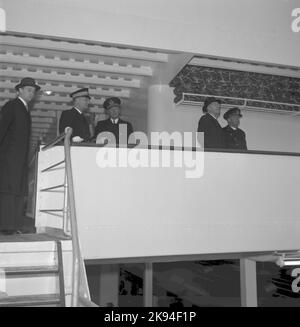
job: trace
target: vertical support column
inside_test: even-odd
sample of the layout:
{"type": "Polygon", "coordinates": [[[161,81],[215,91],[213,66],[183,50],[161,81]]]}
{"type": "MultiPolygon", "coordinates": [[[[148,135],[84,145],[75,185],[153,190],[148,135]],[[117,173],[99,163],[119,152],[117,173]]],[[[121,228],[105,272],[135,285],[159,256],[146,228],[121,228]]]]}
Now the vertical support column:
{"type": "Polygon", "coordinates": [[[240,259],[240,277],[241,299],[241,306],[244,307],[257,307],[257,289],[256,266],[256,261],[247,259],[240,259]]]}
{"type": "Polygon", "coordinates": [[[56,136],[59,136],[60,135],[59,128],[59,122],[61,114],[61,113],[60,111],[56,111],[56,136]]]}
{"type": "MultiPolygon", "coordinates": [[[[5,31],[6,33],[6,13],[4,8],[1,8],[0,9],[0,32],[4,33],[5,31]]],[[[3,5],[2,1],[0,1],[0,6],[2,7],[3,5]]]]}
{"type": "Polygon", "coordinates": [[[151,85],[148,90],[148,101],[147,120],[147,124],[148,138],[151,132],[171,131],[172,129],[171,123],[174,119],[174,111],[173,109],[174,105],[173,101],[174,95],[171,88],[167,85],[151,85]]]}
{"type": "Polygon", "coordinates": [[[115,265],[106,264],[105,266],[105,264],[101,266],[100,274],[99,297],[99,303],[100,307],[106,307],[111,306],[116,307],[118,306],[119,288],[119,265],[115,264],[115,265]]]}
{"type": "Polygon", "coordinates": [[[144,306],[147,307],[152,307],[153,305],[153,264],[151,263],[145,263],[144,276],[143,295],[144,293],[144,306]]]}
{"type": "Polygon", "coordinates": [[[3,295],[7,296],[6,289],[6,277],[5,270],[1,268],[0,271],[0,298],[3,295]]]}
{"type": "Polygon", "coordinates": [[[68,185],[66,173],[65,171],[64,182],[64,193],[63,212],[63,230],[66,235],[70,235],[71,234],[70,227],[70,221],[68,201],[68,185]]]}

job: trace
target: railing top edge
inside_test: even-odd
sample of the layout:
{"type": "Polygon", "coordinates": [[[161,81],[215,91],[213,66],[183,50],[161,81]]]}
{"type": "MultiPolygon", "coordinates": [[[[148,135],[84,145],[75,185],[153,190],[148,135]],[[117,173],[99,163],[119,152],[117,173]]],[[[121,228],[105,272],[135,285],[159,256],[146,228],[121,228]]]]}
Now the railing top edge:
{"type": "MultiPolygon", "coordinates": [[[[86,143],[83,142],[81,143],[72,144],[72,147],[100,148],[127,148],[129,149],[136,148],[140,149],[157,150],[184,151],[203,152],[231,153],[246,154],[272,155],[285,156],[300,156],[300,152],[278,151],[253,150],[245,150],[223,149],[212,149],[208,148],[204,149],[199,147],[171,146],[153,145],[144,145],[146,146],[133,144],[115,146],[115,145],[104,144],[86,143]]],[[[62,144],[56,146],[63,146],[62,144]]]]}

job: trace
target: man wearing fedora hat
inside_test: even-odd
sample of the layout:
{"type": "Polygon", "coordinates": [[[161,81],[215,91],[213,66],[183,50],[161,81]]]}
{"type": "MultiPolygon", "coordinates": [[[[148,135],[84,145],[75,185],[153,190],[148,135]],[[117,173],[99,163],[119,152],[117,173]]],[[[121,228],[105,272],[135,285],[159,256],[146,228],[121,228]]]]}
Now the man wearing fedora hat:
{"type": "Polygon", "coordinates": [[[71,127],[73,130],[72,137],[72,141],[80,143],[81,142],[88,142],[91,137],[89,128],[89,124],[84,114],[88,109],[90,101],[90,97],[89,95],[88,88],[82,88],[70,94],[70,96],[73,100],[74,107],[70,109],[63,111],[60,118],[59,125],[59,132],[62,133],[64,132],[66,127],[71,127]]]}
{"type": "Polygon", "coordinates": [[[31,122],[28,107],[29,103],[33,100],[35,94],[40,88],[32,78],[27,77],[22,79],[20,83],[15,86],[18,96],[13,100],[7,102],[2,108],[0,112],[0,233],[5,234],[12,234],[23,229],[23,222],[24,198],[27,192],[27,167],[29,148],[29,143],[31,122]]]}
{"type": "Polygon", "coordinates": [[[95,129],[95,139],[101,133],[105,132],[109,132],[113,134],[115,138],[115,142],[113,143],[120,144],[127,144],[129,137],[133,132],[133,128],[130,122],[125,121],[120,118],[121,112],[121,100],[117,97],[112,97],[104,100],[103,106],[110,118],[98,122],[95,129]]]}
{"type": "MultiPolygon", "coordinates": [[[[204,115],[200,118],[197,131],[204,133],[204,148],[217,149],[221,149],[225,148],[225,143],[223,130],[218,121],[219,115],[220,117],[221,101],[213,97],[207,97],[204,102],[203,108],[202,108],[204,115]]],[[[199,136],[200,143],[202,143],[200,139],[199,136]]]]}
{"type": "Polygon", "coordinates": [[[227,126],[223,128],[224,132],[225,142],[226,148],[231,149],[247,150],[247,148],[246,135],[244,131],[239,128],[240,123],[240,119],[242,116],[240,109],[236,107],[234,107],[225,112],[223,116],[224,119],[227,120],[228,124],[227,126]]]}

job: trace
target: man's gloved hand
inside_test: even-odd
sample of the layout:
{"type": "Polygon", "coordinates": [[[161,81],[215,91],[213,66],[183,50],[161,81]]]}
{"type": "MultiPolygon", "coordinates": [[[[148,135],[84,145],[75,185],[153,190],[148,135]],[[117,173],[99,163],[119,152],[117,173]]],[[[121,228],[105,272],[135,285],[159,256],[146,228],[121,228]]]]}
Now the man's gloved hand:
{"type": "Polygon", "coordinates": [[[85,140],[81,138],[82,137],[76,136],[72,138],[72,141],[76,143],[80,143],[81,142],[85,140]]]}

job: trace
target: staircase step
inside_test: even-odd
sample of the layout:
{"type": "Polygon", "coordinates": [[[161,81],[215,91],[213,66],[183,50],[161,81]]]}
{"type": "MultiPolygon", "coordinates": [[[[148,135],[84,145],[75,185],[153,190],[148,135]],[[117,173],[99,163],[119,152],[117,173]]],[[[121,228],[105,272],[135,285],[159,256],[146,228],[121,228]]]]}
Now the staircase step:
{"type": "Polygon", "coordinates": [[[13,307],[32,306],[42,306],[59,305],[60,303],[60,298],[59,294],[47,294],[45,295],[41,295],[19,296],[6,296],[0,297],[0,307],[13,307]]]}
{"type": "Polygon", "coordinates": [[[22,267],[5,267],[1,268],[0,266],[0,270],[4,270],[4,272],[8,275],[14,275],[33,274],[41,274],[58,273],[58,267],[56,266],[26,266],[22,267]]]}

